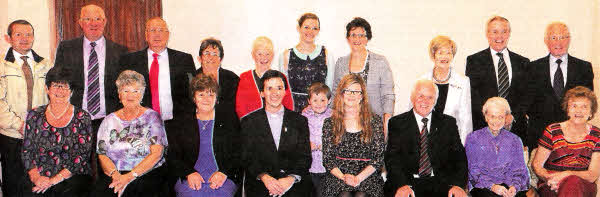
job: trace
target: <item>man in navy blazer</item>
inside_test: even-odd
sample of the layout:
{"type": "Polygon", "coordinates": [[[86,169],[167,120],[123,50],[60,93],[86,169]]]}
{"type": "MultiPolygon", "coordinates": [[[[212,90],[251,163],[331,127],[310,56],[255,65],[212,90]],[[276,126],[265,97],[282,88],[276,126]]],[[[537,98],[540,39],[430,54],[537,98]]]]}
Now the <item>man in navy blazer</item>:
{"type": "Polygon", "coordinates": [[[528,122],[528,132],[526,144],[531,150],[537,146],[537,142],[543,131],[549,124],[564,121],[568,118],[561,106],[566,91],[577,86],[583,86],[593,90],[593,80],[594,76],[591,63],[587,61],[579,59],[568,54],[568,50],[570,42],[570,34],[567,25],[561,22],[553,22],[546,27],[544,42],[548,48],[550,54],[530,63],[528,75],[529,79],[527,97],[521,105],[529,119],[528,122]]]}
{"type": "MultiPolygon", "coordinates": [[[[473,130],[478,130],[487,126],[482,110],[483,105],[488,98],[499,96],[504,96],[508,101],[513,110],[517,109],[517,103],[521,98],[521,93],[526,87],[528,74],[526,72],[529,59],[511,51],[507,47],[511,31],[510,24],[507,18],[499,16],[494,16],[488,20],[486,27],[486,36],[490,47],[467,57],[465,74],[470,78],[473,125],[473,130]]],[[[524,122],[516,122],[512,127],[511,131],[516,134],[524,141],[526,137],[526,130],[524,122]]]]}

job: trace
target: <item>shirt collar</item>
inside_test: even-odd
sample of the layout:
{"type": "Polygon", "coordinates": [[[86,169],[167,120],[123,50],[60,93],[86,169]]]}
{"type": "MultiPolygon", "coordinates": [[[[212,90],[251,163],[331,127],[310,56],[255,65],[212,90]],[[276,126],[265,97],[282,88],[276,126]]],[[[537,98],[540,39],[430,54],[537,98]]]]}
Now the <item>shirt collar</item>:
{"type": "MultiPolygon", "coordinates": [[[[94,41],[96,44],[97,45],[93,48],[99,48],[104,46],[105,40],[104,36],[103,36],[98,39],[99,40],[94,41]]],[[[84,37],[84,46],[90,46],[91,41],[87,38],[84,35],[83,39],[84,37]]]]}
{"type": "Polygon", "coordinates": [[[508,49],[506,47],[500,51],[496,51],[490,47],[490,51],[493,57],[499,57],[496,54],[499,52],[503,54],[503,56],[507,56],[508,54],[508,49]]]}
{"type": "Polygon", "coordinates": [[[277,117],[282,116],[284,113],[284,108],[285,107],[281,106],[281,109],[276,112],[273,113],[269,112],[266,110],[264,111],[266,112],[268,116],[272,116],[277,117]]]}
{"type": "Polygon", "coordinates": [[[562,61],[561,65],[565,65],[564,62],[565,64],[568,60],[568,54],[565,54],[563,55],[559,58],[556,57],[550,54],[549,57],[550,55],[550,62],[555,64],[557,59],[561,59],[562,61]]]}
{"type": "MultiPolygon", "coordinates": [[[[166,50],[167,48],[163,49],[161,52],[157,53],[159,55],[159,57],[163,57],[167,55],[167,50],[166,50]]],[[[154,57],[152,55],[156,52],[152,51],[149,47],[147,50],[148,56],[150,58],[154,57]]]]}
{"type": "Polygon", "coordinates": [[[21,57],[22,56],[27,56],[28,58],[29,59],[33,61],[33,57],[32,50],[29,50],[26,54],[22,54],[13,49],[13,55],[15,59],[19,59],[22,60],[21,57]]]}

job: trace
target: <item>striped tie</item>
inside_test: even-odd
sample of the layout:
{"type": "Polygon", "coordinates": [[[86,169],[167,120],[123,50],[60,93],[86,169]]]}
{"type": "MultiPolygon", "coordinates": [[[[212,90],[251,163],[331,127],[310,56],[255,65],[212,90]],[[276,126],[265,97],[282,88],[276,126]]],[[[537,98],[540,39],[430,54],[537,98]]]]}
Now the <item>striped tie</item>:
{"type": "Polygon", "coordinates": [[[99,71],[99,67],[97,54],[94,48],[96,45],[95,41],[90,43],[92,48],[90,52],[88,68],[87,90],[87,108],[89,113],[94,117],[100,110],[100,104],[99,71]]]}
{"type": "Polygon", "coordinates": [[[418,172],[420,177],[426,177],[431,175],[432,171],[431,163],[428,154],[428,141],[427,137],[428,131],[427,127],[428,119],[423,117],[422,121],[424,124],[422,131],[421,129],[420,138],[420,147],[419,151],[420,155],[419,166],[419,170],[418,172]]]}
{"type": "Polygon", "coordinates": [[[554,76],[553,87],[554,91],[556,95],[559,99],[562,99],[563,95],[564,87],[564,79],[562,70],[560,66],[562,62],[561,58],[556,60],[557,66],[557,68],[554,76]]]}
{"type": "Polygon", "coordinates": [[[500,97],[507,98],[509,91],[508,93],[509,83],[509,77],[506,63],[505,62],[502,53],[499,52],[495,54],[499,56],[498,71],[498,77],[499,81],[498,86],[498,94],[500,97]]]}

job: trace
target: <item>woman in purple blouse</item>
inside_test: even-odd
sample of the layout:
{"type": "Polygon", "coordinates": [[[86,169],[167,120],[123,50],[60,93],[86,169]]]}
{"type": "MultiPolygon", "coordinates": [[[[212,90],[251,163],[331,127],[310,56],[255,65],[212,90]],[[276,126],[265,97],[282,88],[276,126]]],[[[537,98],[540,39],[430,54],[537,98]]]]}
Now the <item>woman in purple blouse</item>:
{"type": "Polygon", "coordinates": [[[528,187],[529,177],[523,154],[523,144],[518,136],[503,128],[511,119],[511,112],[509,104],[504,98],[498,97],[494,97],[487,100],[483,107],[483,111],[488,127],[470,133],[467,137],[465,145],[469,169],[469,184],[470,192],[473,197],[491,197],[500,196],[505,197],[524,196],[528,187]]]}

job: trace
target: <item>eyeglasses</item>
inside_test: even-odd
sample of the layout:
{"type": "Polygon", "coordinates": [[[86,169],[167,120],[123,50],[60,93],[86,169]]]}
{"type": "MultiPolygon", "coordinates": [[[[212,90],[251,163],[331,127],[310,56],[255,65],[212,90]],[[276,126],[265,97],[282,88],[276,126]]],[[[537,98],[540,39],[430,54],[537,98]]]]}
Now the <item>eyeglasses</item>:
{"type": "Polygon", "coordinates": [[[364,38],[368,35],[364,34],[357,34],[354,33],[350,34],[350,37],[355,38],[364,38]]]}
{"type": "Polygon", "coordinates": [[[343,92],[345,95],[362,95],[362,91],[360,90],[354,90],[344,89],[343,92]]]}
{"type": "Polygon", "coordinates": [[[51,88],[55,89],[66,90],[70,90],[70,88],[68,84],[53,84],[52,83],[51,88]]]}
{"type": "Polygon", "coordinates": [[[147,29],[146,31],[152,33],[163,33],[168,32],[168,29],[162,28],[149,28],[151,29],[147,29]]]}
{"type": "Polygon", "coordinates": [[[132,93],[137,94],[142,92],[142,89],[133,89],[133,88],[131,89],[127,88],[129,89],[124,89],[119,92],[126,93],[132,93]]]}
{"type": "Polygon", "coordinates": [[[202,54],[202,55],[207,56],[218,56],[221,55],[217,52],[208,51],[204,51],[202,54]]]}
{"type": "Polygon", "coordinates": [[[98,17],[86,17],[79,19],[87,23],[90,22],[97,22],[104,21],[104,18],[98,17]]]}
{"type": "Polygon", "coordinates": [[[552,36],[548,37],[548,39],[554,41],[558,41],[565,40],[570,38],[570,36],[552,36]]]}

